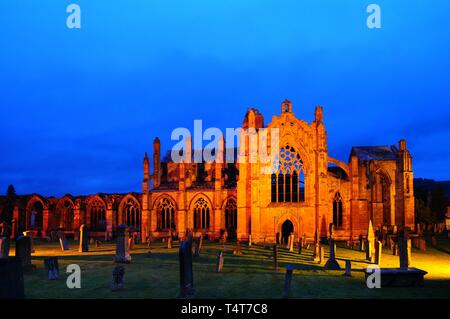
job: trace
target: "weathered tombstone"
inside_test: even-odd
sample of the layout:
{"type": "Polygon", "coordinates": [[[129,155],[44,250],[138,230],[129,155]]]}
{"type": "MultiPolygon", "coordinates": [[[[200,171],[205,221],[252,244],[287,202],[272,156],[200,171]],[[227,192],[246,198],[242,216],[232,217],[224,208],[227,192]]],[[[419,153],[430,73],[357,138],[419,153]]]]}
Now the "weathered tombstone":
{"type": "Polygon", "coordinates": [[[346,276],[351,277],[352,275],[351,271],[352,271],[351,261],[350,260],[346,260],[346,266],[344,276],[346,276]]]}
{"type": "Polygon", "coordinates": [[[278,271],[278,247],[279,246],[275,245],[273,247],[273,263],[274,261],[273,267],[275,271],[278,271]]]}
{"type": "Polygon", "coordinates": [[[1,237],[0,240],[0,258],[5,258],[9,257],[10,243],[10,239],[7,237],[1,237]]]}
{"type": "Polygon", "coordinates": [[[289,237],[289,250],[290,252],[294,252],[294,234],[292,233],[289,237]]]}
{"type": "Polygon", "coordinates": [[[49,280],[55,280],[59,279],[59,271],[58,258],[56,257],[51,257],[49,258],[45,258],[44,261],[46,273],[49,280]]]}
{"type": "Polygon", "coordinates": [[[216,270],[217,272],[218,273],[222,272],[224,260],[224,255],[223,251],[221,251],[218,256],[217,266],[216,270]]]}
{"type": "Polygon", "coordinates": [[[375,264],[380,265],[381,263],[382,250],[382,246],[383,246],[381,241],[376,241],[375,246],[375,264]]]}
{"type": "Polygon", "coordinates": [[[303,240],[301,237],[299,240],[299,247],[298,254],[302,254],[303,244],[303,240]]]}
{"type": "Polygon", "coordinates": [[[59,230],[58,235],[60,246],[62,251],[66,251],[70,249],[69,248],[64,232],[60,231],[59,230]]]}
{"type": "Polygon", "coordinates": [[[24,277],[23,273],[22,262],[19,257],[9,257],[0,259],[0,300],[11,299],[25,299],[24,288],[24,277]]]}
{"type": "Polygon", "coordinates": [[[197,239],[196,244],[195,253],[194,257],[198,257],[200,255],[202,247],[203,237],[201,234],[200,237],[197,239]]]}
{"type": "Polygon", "coordinates": [[[95,241],[93,237],[92,237],[89,239],[89,243],[90,245],[94,245],[95,243],[95,241]]]}
{"type": "Polygon", "coordinates": [[[181,243],[179,250],[180,275],[180,298],[184,299],[188,299],[193,298],[195,294],[193,277],[192,258],[192,250],[191,241],[186,240],[181,243]]]}
{"type": "Polygon", "coordinates": [[[122,266],[117,266],[113,269],[112,278],[111,291],[116,291],[123,290],[124,288],[124,282],[125,268],[122,266]]]}
{"type": "Polygon", "coordinates": [[[317,261],[319,258],[320,251],[320,247],[318,235],[318,231],[316,229],[314,239],[314,253],[313,255],[314,261],[317,261]]]}
{"type": "Polygon", "coordinates": [[[95,246],[96,248],[100,248],[101,243],[100,240],[95,240],[95,246]]]}
{"type": "Polygon", "coordinates": [[[233,250],[233,255],[242,255],[242,251],[240,241],[237,241],[236,243],[236,247],[234,251],[233,250]]]}
{"type": "Polygon", "coordinates": [[[131,257],[129,247],[129,237],[128,226],[126,225],[121,225],[117,227],[116,255],[114,261],[117,263],[130,263],[131,261],[131,257]]]}
{"type": "Polygon", "coordinates": [[[331,223],[329,225],[329,240],[333,239],[333,235],[334,225],[335,224],[331,223]]]}
{"type": "Polygon", "coordinates": [[[339,270],[341,269],[338,263],[335,258],[335,252],[336,246],[333,238],[330,241],[330,257],[326,264],[324,268],[328,270],[339,270]]]}
{"type": "Polygon", "coordinates": [[[420,238],[418,241],[418,248],[422,251],[426,251],[426,240],[424,238],[420,238]]]}
{"type": "Polygon", "coordinates": [[[319,264],[322,264],[324,262],[325,258],[324,252],[324,248],[325,247],[321,246],[319,248],[319,264]]]}
{"type": "Polygon", "coordinates": [[[366,243],[368,247],[366,247],[366,260],[368,261],[372,261],[373,259],[374,252],[375,246],[375,237],[373,229],[372,221],[370,219],[367,233],[367,239],[366,243]]]}
{"type": "Polygon", "coordinates": [[[170,236],[167,241],[167,249],[172,249],[172,237],[170,236]]]}
{"type": "Polygon", "coordinates": [[[400,268],[402,269],[406,269],[408,268],[410,263],[409,261],[408,244],[408,240],[406,231],[403,231],[399,233],[398,240],[398,245],[400,264],[400,268]]]}
{"type": "Polygon", "coordinates": [[[252,238],[251,234],[249,234],[248,245],[250,248],[252,245],[252,238]]]}
{"type": "Polygon", "coordinates": [[[393,256],[398,256],[399,254],[398,243],[393,242],[395,243],[393,243],[393,248],[392,253],[393,251],[393,256]]]}
{"type": "Polygon", "coordinates": [[[88,252],[89,250],[89,239],[88,241],[89,234],[87,226],[83,224],[83,225],[80,226],[79,246],[79,252],[88,252]]]}
{"type": "Polygon", "coordinates": [[[307,241],[306,234],[304,234],[303,237],[303,243],[302,241],[303,248],[307,248],[307,241]]]}
{"type": "Polygon", "coordinates": [[[32,270],[36,268],[33,264],[32,266],[31,257],[31,238],[27,236],[20,236],[16,241],[16,245],[15,250],[17,258],[18,257],[20,257],[24,271],[32,270]]]}
{"type": "Polygon", "coordinates": [[[127,234],[128,240],[127,238],[128,244],[128,246],[130,251],[134,249],[135,242],[134,238],[134,234],[133,233],[130,237],[128,230],[127,229],[127,234]]]}
{"type": "Polygon", "coordinates": [[[285,278],[283,294],[282,298],[286,300],[289,296],[291,286],[293,271],[294,269],[292,265],[287,265],[285,278]]]}
{"type": "Polygon", "coordinates": [[[366,251],[365,242],[366,242],[362,237],[361,235],[361,239],[362,239],[360,242],[360,251],[366,252],[364,251],[366,251]]]}

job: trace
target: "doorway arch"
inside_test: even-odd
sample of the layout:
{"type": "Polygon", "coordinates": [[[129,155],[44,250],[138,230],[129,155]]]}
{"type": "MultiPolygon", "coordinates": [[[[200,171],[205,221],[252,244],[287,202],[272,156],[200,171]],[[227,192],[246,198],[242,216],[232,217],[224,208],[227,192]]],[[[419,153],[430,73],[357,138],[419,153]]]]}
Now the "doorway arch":
{"type": "Polygon", "coordinates": [[[288,243],[288,239],[291,234],[294,233],[294,226],[292,222],[288,219],[284,221],[281,228],[282,232],[281,241],[282,244],[286,244],[288,243]]]}

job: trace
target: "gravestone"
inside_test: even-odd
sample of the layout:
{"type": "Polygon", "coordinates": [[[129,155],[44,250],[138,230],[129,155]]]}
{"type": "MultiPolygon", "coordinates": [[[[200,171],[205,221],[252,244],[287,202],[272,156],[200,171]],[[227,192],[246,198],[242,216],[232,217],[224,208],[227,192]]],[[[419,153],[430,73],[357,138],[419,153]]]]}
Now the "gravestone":
{"type": "Polygon", "coordinates": [[[79,252],[88,252],[89,250],[89,241],[88,236],[89,238],[89,232],[87,226],[83,224],[83,225],[80,226],[79,245],[79,252]]]}
{"type": "Polygon", "coordinates": [[[191,241],[186,240],[181,243],[179,250],[180,275],[180,298],[185,299],[189,299],[193,298],[195,294],[194,285],[193,275],[192,260],[192,246],[191,241]]]}
{"type": "Polygon", "coordinates": [[[248,245],[250,248],[252,245],[252,238],[251,234],[249,234],[248,245]]]}
{"type": "Polygon", "coordinates": [[[280,234],[278,231],[276,234],[276,244],[279,245],[280,245],[280,234]]]}
{"type": "Polygon", "coordinates": [[[325,247],[321,246],[319,248],[319,264],[322,264],[324,262],[325,258],[324,252],[324,248],[325,247]]]}
{"type": "Polygon", "coordinates": [[[172,249],[172,237],[170,236],[167,241],[167,249],[172,249]]]}
{"type": "Polygon", "coordinates": [[[303,240],[301,237],[299,240],[299,247],[298,254],[300,254],[301,256],[302,252],[303,244],[303,240]]]}
{"type": "Polygon", "coordinates": [[[233,250],[233,255],[242,255],[242,252],[241,245],[240,241],[237,241],[236,243],[236,247],[234,251],[233,250]]]}
{"type": "Polygon", "coordinates": [[[302,241],[303,248],[306,248],[307,246],[307,238],[305,233],[303,236],[303,243],[302,241]]]}
{"type": "Polygon", "coordinates": [[[394,241],[393,248],[393,254],[394,256],[398,256],[399,254],[398,243],[395,243],[394,241]]]}
{"type": "Polygon", "coordinates": [[[273,267],[275,271],[278,271],[278,247],[279,246],[275,245],[273,247],[273,263],[274,261],[273,267]]]}
{"type": "Polygon", "coordinates": [[[331,223],[329,225],[329,240],[332,240],[333,239],[333,235],[334,225],[335,224],[331,223]]]}
{"type": "Polygon", "coordinates": [[[360,234],[358,238],[359,242],[359,245],[360,251],[365,251],[363,244],[364,246],[364,240],[362,235],[360,234]]]}
{"type": "Polygon", "coordinates": [[[341,269],[338,263],[335,258],[335,252],[336,246],[333,238],[330,241],[330,257],[326,264],[324,268],[328,270],[339,270],[341,269]]]}
{"type": "Polygon", "coordinates": [[[126,225],[119,225],[117,228],[116,252],[116,255],[114,259],[114,262],[119,263],[129,263],[131,262],[131,258],[129,246],[130,240],[129,242],[129,237],[128,226],[126,225]]]}
{"type": "Polygon", "coordinates": [[[369,220],[369,224],[367,233],[367,237],[366,246],[367,244],[366,251],[366,260],[372,262],[374,257],[375,243],[375,237],[372,222],[373,221],[369,220]]]}
{"type": "Polygon", "coordinates": [[[25,299],[24,286],[24,277],[23,273],[22,262],[19,257],[9,257],[0,259],[0,300],[11,299],[25,299]]]}
{"type": "Polygon", "coordinates": [[[381,263],[382,250],[382,246],[383,246],[381,241],[376,241],[375,246],[375,264],[380,265],[381,263]]]}
{"type": "MultiPolygon", "coordinates": [[[[202,247],[203,237],[201,234],[200,236],[196,241],[195,253],[194,257],[198,257],[200,255],[202,247]]],[[[240,242],[239,244],[239,249],[240,247],[240,242]]]]}
{"type": "Polygon", "coordinates": [[[292,265],[287,265],[285,277],[284,287],[282,299],[287,299],[289,296],[290,291],[291,287],[292,278],[293,272],[294,269],[292,265]]]}
{"type": "Polygon", "coordinates": [[[398,250],[400,262],[400,268],[402,269],[406,269],[408,268],[410,264],[410,259],[409,261],[410,254],[408,251],[408,242],[410,242],[406,231],[402,231],[399,233],[398,240],[398,250]]]}
{"type": "Polygon", "coordinates": [[[48,258],[45,258],[44,261],[46,273],[49,280],[55,280],[59,279],[59,268],[58,261],[57,257],[52,257],[48,258]]]}
{"type": "Polygon", "coordinates": [[[20,236],[16,241],[16,251],[15,249],[16,254],[15,255],[21,259],[24,271],[27,271],[35,269],[35,265],[32,265],[31,258],[31,238],[27,236],[20,236]]]}
{"type": "Polygon", "coordinates": [[[294,234],[291,234],[289,237],[289,250],[290,252],[294,252],[294,234]]]}
{"type": "Polygon", "coordinates": [[[128,231],[127,229],[127,238],[128,246],[130,251],[134,249],[135,241],[133,237],[134,235],[133,233],[130,237],[130,235],[128,231]]]}
{"type": "Polygon", "coordinates": [[[218,273],[222,272],[224,260],[224,255],[223,251],[221,251],[218,256],[217,266],[216,270],[217,272],[218,273]]]}
{"type": "Polygon", "coordinates": [[[363,239],[360,243],[360,251],[364,252],[366,251],[366,247],[365,242],[367,242],[363,239]]]}
{"type": "Polygon", "coordinates": [[[100,248],[101,243],[100,240],[95,240],[95,246],[96,248],[100,248]]]}
{"type": "Polygon", "coordinates": [[[316,262],[319,260],[320,248],[319,240],[318,236],[318,232],[316,229],[314,239],[314,252],[313,257],[316,262]]]}
{"type": "Polygon", "coordinates": [[[112,278],[111,291],[115,292],[116,291],[123,290],[124,288],[124,282],[125,268],[122,266],[117,266],[113,269],[112,278]]]}
{"type": "Polygon", "coordinates": [[[60,246],[62,251],[66,251],[70,249],[69,248],[64,232],[60,231],[59,233],[58,231],[58,235],[60,246]]]}
{"type": "Polygon", "coordinates": [[[346,276],[351,277],[352,275],[351,273],[352,269],[351,262],[350,260],[346,260],[346,266],[344,276],[346,276]]]}
{"type": "Polygon", "coordinates": [[[9,257],[10,243],[10,239],[7,237],[1,237],[0,240],[0,258],[5,258],[9,257]]]}

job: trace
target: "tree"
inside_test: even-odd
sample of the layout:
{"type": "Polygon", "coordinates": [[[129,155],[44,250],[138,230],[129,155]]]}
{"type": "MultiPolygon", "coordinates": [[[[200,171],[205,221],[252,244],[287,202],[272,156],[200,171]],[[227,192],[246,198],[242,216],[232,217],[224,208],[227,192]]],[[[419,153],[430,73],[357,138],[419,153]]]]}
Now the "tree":
{"type": "Polygon", "coordinates": [[[431,193],[431,197],[430,208],[435,220],[435,222],[442,222],[445,218],[446,213],[449,202],[446,196],[444,187],[442,185],[438,184],[433,190],[431,193]]]}

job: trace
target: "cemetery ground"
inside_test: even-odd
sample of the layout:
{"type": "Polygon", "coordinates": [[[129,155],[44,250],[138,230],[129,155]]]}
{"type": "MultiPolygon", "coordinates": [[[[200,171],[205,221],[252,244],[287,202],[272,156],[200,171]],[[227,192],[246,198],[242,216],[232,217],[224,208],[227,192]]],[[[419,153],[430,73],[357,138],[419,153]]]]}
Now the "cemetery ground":
{"type": "MultiPolygon", "coordinates": [[[[424,287],[370,289],[366,287],[364,270],[370,264],[365,261],[365,252],[346,248],[344,243],[338,243],[336,257],[342,269],[341,271],[327,271],[323,269],[324,264],[314,263],[312,247],[298,254],[298,249],[294,252],[290,252],[281,245],[278,250],[278,271],[273,270],[273,251],[271,245],[255,244],[250,247],[242,242],[242,255],[234,256],[235,243],[222,244],[204,241],[200,256],[193,259],[195,297],[199,299],[232,298],[238,299],[281,298],[283,291],[285,273],[287,264],[294,266],[294,271],[289,298],[336,298],[340,299],[355,298],[448,298],[450,294],[450,259],[448,239],[440,238],[437,249],[428,245],[426,253],[413,248],[411,266],[428,271],[424,287]],[[220,251],[224,251],[225,260],[222,273],[216,273],[217,257],[220,251]],[[352,277],[343,276],[345,269],[345,260],[352,260],[352,277]]],[[[173,248],[168,249],[166,243],[151,243],[152,256],[146,256],[149,249],[146,245],[136,245],[131,252],[132,260],[131,264],[125,264],[124,290],[111,292],[112,272],[116,265],[113,261],[115,253],[115,242],[104,243],[98,248],[91,244],[87,253],[78,253],[78,242],[69,241],[71,250],[62,252],[58,243],[35,241],[32,262],[37,266],[36,270],[25,274],[25,298],[103,299],[118,298],[141,299],[164,299],[177,298],[179,291],[179,261],[178,254],[179,242],[173,242],[173,248]],[[66,285],[66,267],[71,264],[78,264],[81,268],[81,289],[69,289],[66,285]],[[59,261],[60,279],[55,281],[48,280],[44,267],[44,258],[57,256],[59,261]]],[[[393,256],[391,251],[384,248],[380,267],[399,267],[399,257],[393,256]]],[[[325,262],[329,255],[329,247],[325,245],[325,262]]],[[[11,256],[15,249],[11,246],[11,256]]]]}

